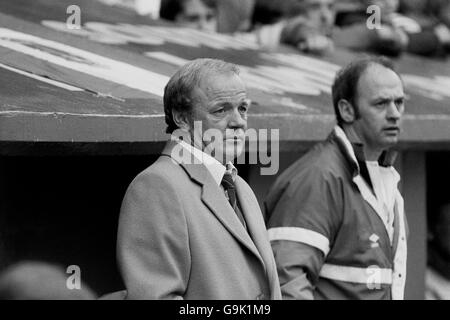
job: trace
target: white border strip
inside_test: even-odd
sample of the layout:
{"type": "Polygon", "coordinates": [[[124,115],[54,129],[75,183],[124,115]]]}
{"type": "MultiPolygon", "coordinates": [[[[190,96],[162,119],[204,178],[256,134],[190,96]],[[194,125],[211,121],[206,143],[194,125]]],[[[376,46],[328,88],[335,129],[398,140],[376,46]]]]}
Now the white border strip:
{"type": "Polygon", "coordinates": [[[329,240],[321,234],[317,232],[302,228],[296,227],[279,227],[275,228],[270,228],[268,231],[270,241],[282,240],[300,242],[314,247],[322,251],[326,257],[330,250],[329,244],[329,240]]]}
{"type": "Polygon", "coordinates": [[[324,264],[320,272],[319,276],[323,278],[340,281],[354,283],[365,284],[369,285],[374,284],[392,284],[392,270],[390,269],[380,268],[376,266],[372,266],[365,268],[352,267],[335,265],[329,264],[324,264]]]}

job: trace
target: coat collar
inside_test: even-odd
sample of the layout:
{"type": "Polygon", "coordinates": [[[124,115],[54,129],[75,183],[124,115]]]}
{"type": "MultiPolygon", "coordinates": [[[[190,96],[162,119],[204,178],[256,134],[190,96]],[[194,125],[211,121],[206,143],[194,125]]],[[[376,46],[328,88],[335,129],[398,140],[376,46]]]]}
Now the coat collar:
{"type": "MultiPolygon", "coordinates": [[[[175,141],[169,141],[161,154],[169,157],[183,168],[190,178],[202,187],[201,199],[204,203],[228,231],[260,260],[262,264],[266,267],[263,259],[254,242],[248,233],[240,222],[232,208],[226,199],[223,192],[203,163],[195,162],[192,154],[188,152],[183,152],[183,147],[175,141]]],[[[248,203],[248,195],[242,187],[243,181],[237,178],[236,188],[238,196],[247,225],[248,225],[250,234],[257,232],[257,225],[255,225],[254,217],[251,211],[257,209],[248,203]]]]}
{"type": "MultiPolygon", "coordinates": [[[[366,167],[366,161],[363,148],[363,144],[359,141],[350,141],[344,131],[340,126],[335,126],[333,130],[328,139],[337,142],[341,152],[343,153],[349,165],[352,169],[353,177],[361,174],[364,178],[370,182],[370,178],[366,167]]],[[[383,152],[378,160],[379,165],[385,167],[393,167],[398,153],[394,150],[388,149],[383,152]]]]}

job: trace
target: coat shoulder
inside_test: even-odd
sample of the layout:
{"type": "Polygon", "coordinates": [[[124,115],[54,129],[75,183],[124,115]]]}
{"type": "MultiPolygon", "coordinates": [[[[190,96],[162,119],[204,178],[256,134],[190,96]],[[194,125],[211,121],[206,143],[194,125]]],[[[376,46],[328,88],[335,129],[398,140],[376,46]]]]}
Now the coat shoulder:
{"type": "Polygon", "coordinates": [[[160,156],[156,161],[138,174],[134,179],[132,183],[136,181],[144,180],[152,178],[155,179],[172,180],[178,178],[182,176],[186,176],[186,174],[182,167],[176,162],[169,157],[165,156],[160,156]]]}
{"type": "Polygon", "coordinates": [[[329,141],[325,141],[316,145],[300,158],[292,164],[279,176],[278,181],[295,185],[309,178],[315,181],[319,179],[331,180],[343,178],[349,174],[345,159],[339,148],[335,143],[329,141]]]}

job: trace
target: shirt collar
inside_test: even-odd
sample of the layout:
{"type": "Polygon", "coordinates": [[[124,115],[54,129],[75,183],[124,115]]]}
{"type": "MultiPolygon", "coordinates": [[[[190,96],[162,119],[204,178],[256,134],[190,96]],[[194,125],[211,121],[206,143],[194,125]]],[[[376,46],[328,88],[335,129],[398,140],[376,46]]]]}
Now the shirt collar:
{"type": "Polygon", "coordinates": [[[172,139],[178,143],[187,151],[191,154],[202,164],[206,167],[208,171],[212,176],[217,185],[220,185],[225,172],[229,172],[232,176],[234,181],[237,175],[237,170],[232,162],[228,162],[225,166],[216,159],[208,154],[193,146],[172,135],[172,139]]]}

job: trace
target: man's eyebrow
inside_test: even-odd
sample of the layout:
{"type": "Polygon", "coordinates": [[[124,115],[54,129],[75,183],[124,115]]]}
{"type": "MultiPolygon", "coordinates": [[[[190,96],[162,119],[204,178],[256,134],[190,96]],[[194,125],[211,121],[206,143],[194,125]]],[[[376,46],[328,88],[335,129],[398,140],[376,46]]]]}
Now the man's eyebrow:
{"type": "Polygon", "coordinates": [[[389,96],[378,96],[371,99],[372,102],[383,101],[398,100],[402,99],[403,100],[405,99],[405,95],[401,95],[393,97],[389,96]]]}
{"type": "Polygon", "coordinates": [[[389,98],[390,97],[382,97],[378,96],[380,97],[376,97],[372,99],[371,98],[371,102],[375,103],[376,102],[385,102],[393,99],[389,98]]]}
{"type": "Polygon", "coordinates": [[[216,101],[218,102],[214,102],[211,107],[213,108],[222,107],[231,107],[234,105],[230,102],[228,101],[216,101]]]}

